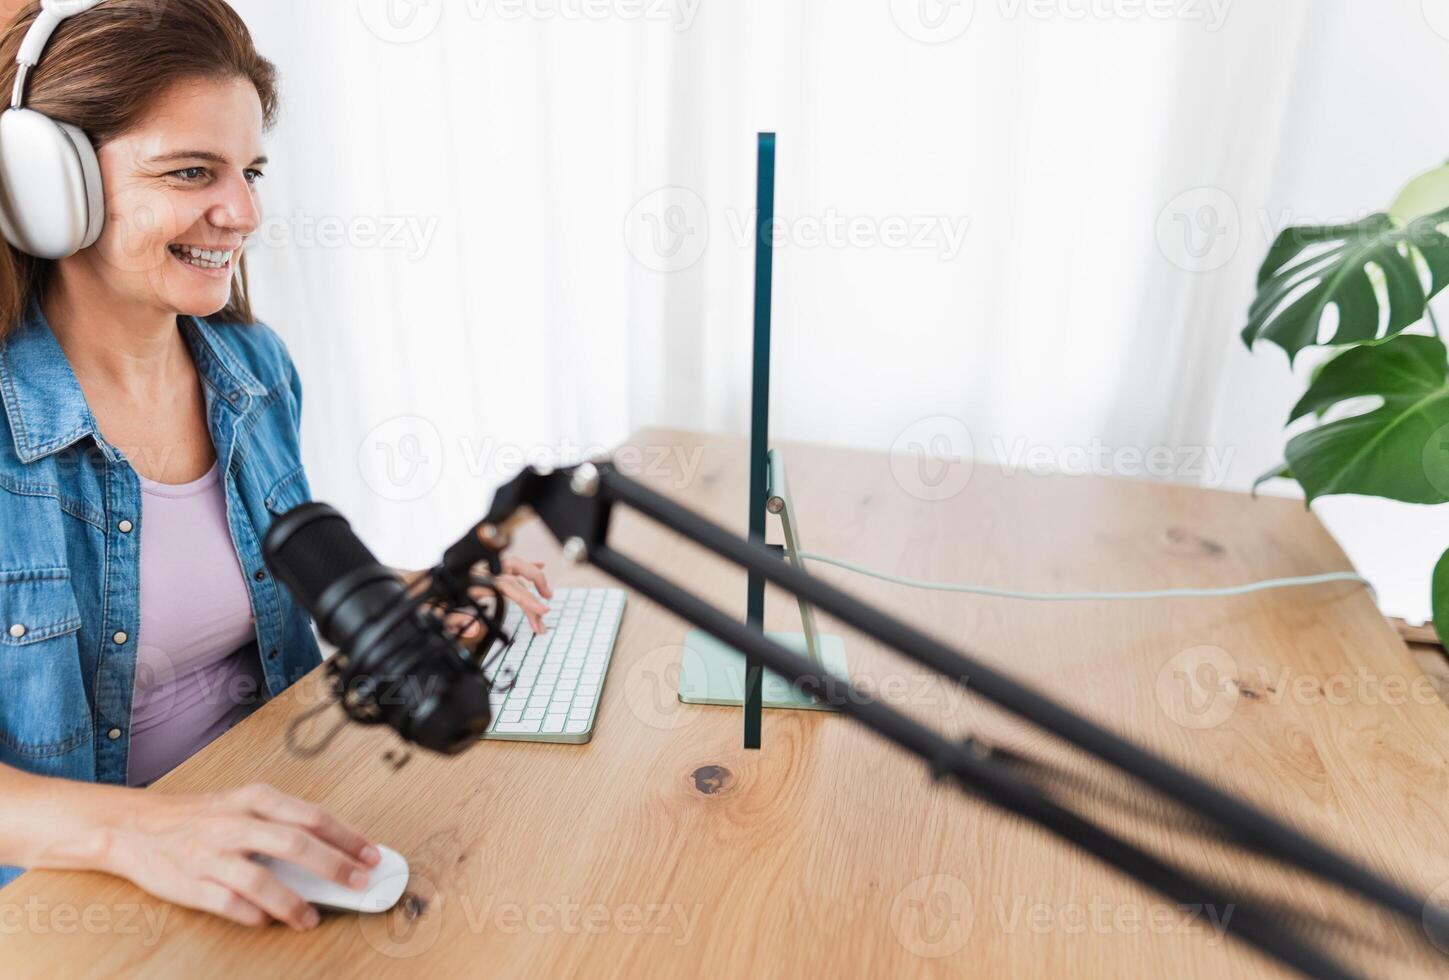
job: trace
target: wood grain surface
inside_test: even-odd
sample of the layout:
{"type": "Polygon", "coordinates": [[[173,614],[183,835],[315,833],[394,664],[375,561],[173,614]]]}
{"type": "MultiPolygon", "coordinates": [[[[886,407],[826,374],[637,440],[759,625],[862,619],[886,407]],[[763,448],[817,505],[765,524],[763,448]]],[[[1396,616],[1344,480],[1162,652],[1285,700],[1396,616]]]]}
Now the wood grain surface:
{"type": "MultiPolygon", "coordinates": [[[[685,623],[631,595],[592,743],[580,746],[487,742],[453,759],[405,749],[390,732],[349,727],[316,759],[294,759],[282,741],[286,723],[323,696],[315,673],[157,784],[159,792],[211,790],[261,780],[325,805],[410,859],[408,896],[386,916],[327,915],[315,933],[237,927],[152,899],[126,882],[96,874],[28,873],[0,894],[0,969],[8,976],[730,976],[1281,977],[1283,970],[1220,930],[1231,909],[1181,909],[1043,832],[931,781],[920,765],[846,719],[817,712],[765,712],[763,751],[742,751],[738,709],[680,705],[674,693],[685,623]]],[[[1437,689],[1361,587],[1343,584],[1209,600],[1041,604],[904,589],[816,565],[818,575],[887,608],[1258,804],[1419,892],[1449,897],[1449,715],[1437,689]]],[[[989,468],[932,472],[915,459],[784,443],[806,547],[908,576],[1033,589],[1079,590],[1214,585],[1348,568],[1346,557],[1302,504],[1146,481],[1032,476],[989,468]]],[[[1307,933],[1371,976],[1442,975],[1447,962],[1418,927],[1380,914],[1341,892],[1203,837],[1191,817],[948,683],[822,618],[822,629],[844,634],[853,674],[864,686],[948,732],[975,732],[1025,755],[1095,819],[1299,918],[1307,933]]],[[[648,430],[620,449],[621,469],[743,531],[746,457],[744,440],[648,430]]],[[[633,514],[619,514],[610,542],[743,615],[744,576],[633,514]]],[[[596,571],[562,566],[548,534],[535,523],[522,534],[518,553],[545,560],[557,585],[609,585],[596,571]]],[[[772,592],[766,625],[799,628],[794,604],[772,592]]],[[[339,715],[331,708],[309,727],[329,727],[339,715]]]]}

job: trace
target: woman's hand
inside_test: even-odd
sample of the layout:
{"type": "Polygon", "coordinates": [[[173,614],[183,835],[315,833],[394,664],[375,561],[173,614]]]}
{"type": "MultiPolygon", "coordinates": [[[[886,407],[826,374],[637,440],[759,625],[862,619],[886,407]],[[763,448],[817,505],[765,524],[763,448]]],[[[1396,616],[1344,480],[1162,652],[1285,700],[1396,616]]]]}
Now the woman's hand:
{"type": "MultiPolygon", "coordinates": [[[[502,558],[502,574],[494,578],[499,594],[518,605],[536,634],[543,634],[548,630],[542,619],[549,611],[549,607],[541,600],[551,598],[553,594],[544,572],[544,563],[529,561],[510,555],[502,558]],[[532,589],[537,588],[537,596],[532,589]]],[[[466,613],[454,612],[444,617],[444,624],[462,639],[474,639],[481,635],[482,628],[475,618],[466,613]]],[[[399,572],[405,584],[410,587],[425,571],[399,572]]],[[[479,599],[488,598],[488,590],[480,585],[470,590],[470,594],[479,599]]],[[[477,575],[490,575],[487,565],[480,563],[472,572],[477,575]]]]}
{"type": "MultiPolygon", "coordinates": [[[[544,634],[547,628],[542,617],[549,611],[549,607],[539,598],[548,599],[553,594],[543,571],[543,562],[529,562],[514,556],[505,556],[502,561],[503,574],[495,579],[499,593],[519,606],[536,634],[544,634]],[[530,586],[537,587],[538,595],[534,594],[530,586]]],[[[473,621],[471,633],[465,629],[464,636],[476,635],[480,630],[479,624],[473,621]]]]}
{"type": "Polygon", "coordinates": [[[170,795],[159,793],[136,793],[134,807],[113,824],[108,838],[106,870],[128,879],[157,897],[255,927],[276,919],[300,931],[314,928],[320,919],[316,910],[248,855],[261,854],[286,861],[354,890],[367,885],[369,868],[377,864],[381,855],[362,835],[318,807],[260,783],[238,789],[206,794],[170,795]]]}

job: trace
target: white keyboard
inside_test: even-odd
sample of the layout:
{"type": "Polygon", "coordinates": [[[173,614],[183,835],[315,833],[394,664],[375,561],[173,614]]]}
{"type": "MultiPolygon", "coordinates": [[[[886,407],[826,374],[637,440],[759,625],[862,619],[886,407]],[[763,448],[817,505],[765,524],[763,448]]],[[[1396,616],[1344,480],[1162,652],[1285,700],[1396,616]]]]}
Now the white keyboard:
{"type": "Polygon", "coordinates": [[[510,605],[503,625],[513,641],[489,672],[506,690],[491,691],[492,722],[482,738],[583,744],[591,739],[598,706],[624,608],[626,591],[612,588],[555,589],[544,622],[548,629],[544,635],[536,635],[515,603],[510,605]]]}

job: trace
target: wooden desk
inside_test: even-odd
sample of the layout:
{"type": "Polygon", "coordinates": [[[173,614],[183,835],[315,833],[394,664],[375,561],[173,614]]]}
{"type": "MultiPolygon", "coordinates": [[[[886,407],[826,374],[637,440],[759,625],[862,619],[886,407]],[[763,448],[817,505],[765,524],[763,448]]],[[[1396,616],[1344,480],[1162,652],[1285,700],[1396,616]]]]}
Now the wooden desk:
{"type": "MultiPolygon", "coordinates": [[[[155,901],[126,883],[97,874],[28,873],[0,896],[0,960],[7,975],[512,976],[1166,976],[1283,975],[1255,951],[1034,828],[929,782],[920,766],[845,719],[812,712],[766,713],[763,752],[742,751],[738,710],[680,705],[673,694],[684,624],[635,596],[628,607],[593,742],[582,747],[488,742],[453,760],[414,752],[400,768],[390,732],[349,727],[319,759],[300,762],[283,748],[283,725],[319,695],[314,674],[162,781],[164,791],[208,790],[259,780],[322,803],[408,856],[414,872],[409,897],[386,917],[330,916],[308,936],[279,927],[251,931],[155,901]]],[[[907,590],[818,566],[818,574],[1004,666],[1079,709],[1244,795],[1423,893],[1449,880],[1449,714],[1364,589],[1346,584],[1221,600],[1043,605],[907,590]],[[1231,673],[1233,684],[1214,688],[1212,667],[1231,673]]],[[[960,494],[938,502],[879,454],[785,445],[807,547],[919,577],[1060,590],[1223,584],[1348,567],[1343,553],[1301,504],[1150,482],[1010,475],[979,464],[960,494]]],[[[1330,920],[1321,938],[1372,975],[1431,974],[1437,968],[1414,929],[1301,877],[1198,840],[1185,822],[1132,819],[1117,803],[1163,812],[1144,792],[1102,779],[1079,800],[1112,825],[1169,855],[1330,920]]],[[[955,731],[975,730],[1088,778],[1100,775],[1091,764],[902,660],[846,633],[853,672],[897,704],[955,731]]],[[[652,430],[636,437],[635,475],[742,530],[746,467],[743,441],[652,430]]],[[[613,543],[687,579],[742,615],[744,578],[631,513],[617,521],[613,543]]],[[[519,552],[548,559],[558,584],[607,584],[594,571],[563,567],[541,527],[532,526],[519,552]]],[[[790,628],[793,605],[772,595],[768,626],[790,628]]]]}

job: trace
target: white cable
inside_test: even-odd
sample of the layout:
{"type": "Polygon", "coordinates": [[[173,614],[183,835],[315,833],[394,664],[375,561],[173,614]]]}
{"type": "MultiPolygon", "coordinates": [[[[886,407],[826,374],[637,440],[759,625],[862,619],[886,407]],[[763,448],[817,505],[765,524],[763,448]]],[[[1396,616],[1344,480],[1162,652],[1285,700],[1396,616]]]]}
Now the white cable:
{"type": "Polygon", "coordinates": [[[832,565],[860,574],[912,588],[965,593],[1033,601],[1125,600],[1233,596],[1279,588],[1315,585],[1338,581],[1359,582],[1373,591],[1373,586],[1368,580],[1353,572],[1334,572],[1305,576],[1266,580],[1235,586],[1216,588],[1192,588],[1123,592],[1046,593],[914,580],[873,570],[842,560],[811,552],[801,551],[800,558],[832,565]]]}

